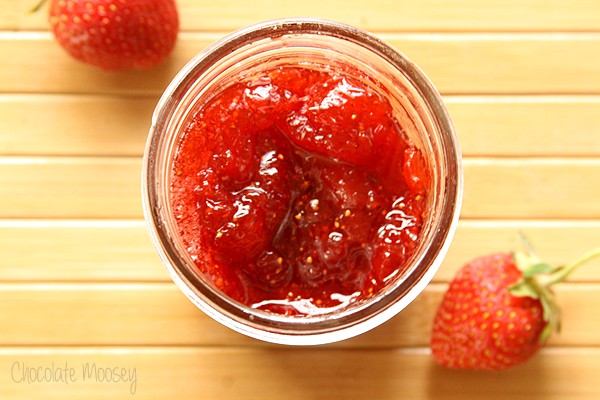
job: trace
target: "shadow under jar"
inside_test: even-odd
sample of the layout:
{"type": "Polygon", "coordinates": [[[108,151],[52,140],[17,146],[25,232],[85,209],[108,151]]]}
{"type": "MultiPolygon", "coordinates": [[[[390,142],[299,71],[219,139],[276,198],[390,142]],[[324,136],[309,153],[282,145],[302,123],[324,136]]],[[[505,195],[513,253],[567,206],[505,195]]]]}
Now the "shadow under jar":
{"type": "Polygon", "coordinates": [[[246,335],[266,341],[292,345],[320,344],[342,340],[363,333],[388,320],[408,305],[431,280],[446,253],[457,224],[462,196],[462,174],[460,150],[451,120],[438,92],[419,68],[388,44],[361,30],[335,22],[312,19],[286,19],[262,23],[237,31],[203,50],[185,66],[166,89],[155,110],[143,163],[143,208],[153,242],[174,282],[196,306],[220,323],[246,335]]]}

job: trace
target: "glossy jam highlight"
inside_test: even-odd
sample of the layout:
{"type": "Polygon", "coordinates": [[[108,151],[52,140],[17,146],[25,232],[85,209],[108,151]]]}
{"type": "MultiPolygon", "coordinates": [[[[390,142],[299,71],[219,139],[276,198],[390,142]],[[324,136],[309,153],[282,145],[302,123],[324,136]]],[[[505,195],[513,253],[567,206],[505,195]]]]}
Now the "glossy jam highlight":
{"type": "Polygon", "coordinates": [[[372,80],[355,70],[309,65],[303,66],[284,66],[257,74],[245,76],[196,107],[182,130],[171,172],[171,200],[180,236],[197,268],[213,286],[235,300],[255,308],[286,315],[316,315],[329,313],[376,294],[405,269],[418,244],[423,221],[427,218],[426,200],[429,186],[429,166],[418,149],[410,142],[395,118],[392,107],[372,80]]]}

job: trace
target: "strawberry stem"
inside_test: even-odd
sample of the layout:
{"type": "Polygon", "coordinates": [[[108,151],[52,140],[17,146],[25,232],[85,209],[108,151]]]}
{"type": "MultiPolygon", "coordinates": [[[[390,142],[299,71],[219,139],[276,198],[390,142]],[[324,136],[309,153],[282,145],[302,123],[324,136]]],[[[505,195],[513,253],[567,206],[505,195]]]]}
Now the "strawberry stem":
{"type": "Polygon", "coordinates": [[[600,256],[600,247],[586,254],[574,262],[570,264],[563,267],[557,269],[553,272],[546,276],[539,276],[538,281],[541,286],[547,287],[551,286],[556,283],[564,281],[570,274],[580,266],[586,263],[599,256],[600,256]]]}

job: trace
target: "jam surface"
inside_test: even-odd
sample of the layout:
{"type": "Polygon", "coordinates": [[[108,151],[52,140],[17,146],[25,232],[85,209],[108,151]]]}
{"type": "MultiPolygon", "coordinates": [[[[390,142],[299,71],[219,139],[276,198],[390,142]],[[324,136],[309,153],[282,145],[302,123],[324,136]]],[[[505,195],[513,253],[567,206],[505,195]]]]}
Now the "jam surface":
{"type": "Polygon", "coordinates": [[[420,152],[408,140],[394,117],[390,103],[374,89],[373,83],[356,71],[298,66],[284,66],[244,78],[220,92],[196,109],[183,129],[171,173],[171,199],[180,236],[196,266],[215,287],[235,300],[255,308],[288,315],[316,315],[330,312],[375,294],[407,267],[407,260],[415,251],[426,215],[425,202],[429,185],[428,166],[420,152]]]}

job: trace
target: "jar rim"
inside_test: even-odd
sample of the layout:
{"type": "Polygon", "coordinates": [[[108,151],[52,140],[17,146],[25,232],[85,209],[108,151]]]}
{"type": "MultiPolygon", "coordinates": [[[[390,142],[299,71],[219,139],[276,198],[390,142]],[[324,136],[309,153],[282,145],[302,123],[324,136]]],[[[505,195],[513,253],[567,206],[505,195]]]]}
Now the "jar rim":
{"type": "Polygon", "coordinates": [[[449,115],[439,93],[420,68],[392,46],[369,33],[358,28],[337,22],[313,18],[287,18],[263,22],[235,31],[210,45],[191,59],[180,71],[165,90],[155,109],[143,159],[142,178],[142,197],[144,213],[152,241],[172,279],[188,298],[210,317],[239,332],[258,339],[281,344],[319,344],[342,340],[363,333],[386,321],[411,303],[432,279],[448,249],[456,228],[461,208],[463,179],[460,150],[457,137],[449,115]],[[435,247],[430,260],[423,262],[424,253],[417,261],[416,268],[423,266],[416,280],[405,279],[392,289],[359,307],[354,307],[335,316],[297,318],[267,313],[230,300],[228,302],[232,309],[224,310],[222,306],[228,299],[206,284],[199,288],[191,271],[174,263],[181,262],[179,253],[170,246],[170,234],[164,230],[162,218],[162,204],[157,204],[156,182],[158,178],[156,159],[160,145],[161,128],[171,117],[179,99],[188,92],[199,75],[225,55],[257,40],[296,34],[312,34],[323,37],[332,37],[353,42],[386,61],[409,76],[430,109],[444,137],[450,178],[445,184],[448,194],[443,201],[443,230],[438,230],[434,243],[430,243],[428,248],[435,247]],[[377,303],[386,296],[394,299],[390,304],[377,303]],[[375,310],[375,314],[358,315],[365,310],[375,310]],[[266,320],[277,325],[265,327],[261,324],[266,320]],[[399,297],[391,294],[402,291],[399,297]],[[345,325],[343,320],[352,317],[345,325]]]}

